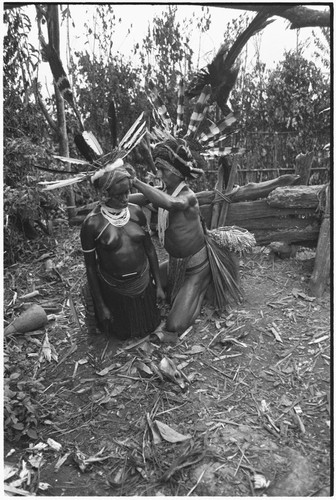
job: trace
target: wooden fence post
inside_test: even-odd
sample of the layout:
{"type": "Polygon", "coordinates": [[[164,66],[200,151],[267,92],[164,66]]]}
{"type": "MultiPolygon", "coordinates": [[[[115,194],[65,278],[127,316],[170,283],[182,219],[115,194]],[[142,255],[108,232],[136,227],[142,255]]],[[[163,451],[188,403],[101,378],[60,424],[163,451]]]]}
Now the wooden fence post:
{"type": "Polygon", "coordinates": [[[330,190],[328,185],[325,190],[325,211],[320,229],[313,272],[310,281],[310,289],[313,296],[320,298],[323,294],[326,285],[327,279],[330,274],[330,190]]]}
{"type": "MultiPolygon", "coordinates": [[[[236,176],[237,172],[238,164],[238,156],[234,154],[233,158],[230,175],[229,178],[225,193],[229,193],[232,191],[236,176]]],[[[216,227],[219,227],[224,226],[229,206],[230,203],[223,199],[221,208],[219,216],[216,227]]]]}
{"type": "Polygon", "coordinates": [[[313,162],[314,152],[310,152],[305,154],[300,153],[300,154],[296,156],[295,161],[295,174],[300,175],[301,181],[300,179],[300,184],[303,185],[308,185],[309,181],[312,163],[313,162]]]}

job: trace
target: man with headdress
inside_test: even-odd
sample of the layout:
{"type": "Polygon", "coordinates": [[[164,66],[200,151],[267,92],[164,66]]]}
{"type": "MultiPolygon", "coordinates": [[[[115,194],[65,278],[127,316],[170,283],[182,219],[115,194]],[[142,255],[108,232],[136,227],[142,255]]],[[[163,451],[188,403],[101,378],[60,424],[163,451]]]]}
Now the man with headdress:
{"type": "MultiPolygon", "coordinates": [[[[203,171],[198,168],[199,155],[191,151],[185,139],[171,138],[157,144],[153,152],[153,157],[158,173],[166,187],[165,192],[154,188],[136,178],[133,179],[133,186],[139,191],[155,206],[159,207],[158,216],[158,228],[159,238],[169,255],[167,290],[171,308],[166,320],[166,330],[175,334],[180,334],[193,323],[199,315],[204,297],[210,284],[213,280],[209,243],[200,215],[199,205],[196,195],[188,186],[185,181],[202,175],[203,171]]],[[[222,266],[228,265],[235,280],[238,273],[226,252],[217,253],[215,258],[219,263],[219,272],[222,266]]],[[[223,306],[223,296],[219,306],[223,306]]]]}
{"type": "Polygon", "coordinates": [[[86,218],[81,229],[81,243],[84,254],[88,283],[86,289],[93,301],[94,312],[99,330],[123,339],[150,334],[160,324],[160,311],[156,302],[164,299],[164,293],[162,289],[156,252],[147,229],[146,219],[139,206],[129,203],[132,167],[128,164],[115,167],[106,168],[103,174],[101,170],[92,179],[96,188],[107,195],[106,201],[100,203],[86,218]]]}

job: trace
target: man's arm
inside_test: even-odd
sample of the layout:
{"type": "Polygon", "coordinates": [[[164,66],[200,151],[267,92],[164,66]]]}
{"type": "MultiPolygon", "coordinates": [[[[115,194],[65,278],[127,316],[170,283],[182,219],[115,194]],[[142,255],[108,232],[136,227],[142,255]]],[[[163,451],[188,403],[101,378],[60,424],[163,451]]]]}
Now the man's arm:
{"type": "Polygon", "coordinates": [[[169,211],[182,211],[187,209],[192,206],[196,205],[197,201],[196,196],[190,193],[181,193],[178,197],[174,197],[155,188],[143,182],[136,178],[133,178],[133,186],[137,189],[151,202],[156,206],[163,208],[169,211]]]}
{"type": "Polygon", "coordinates": [[[141,193],[131,193],[129,196],[129,202],[137,205],[141,207],[146,205],[150,203],[150,201],[141,193]]]}

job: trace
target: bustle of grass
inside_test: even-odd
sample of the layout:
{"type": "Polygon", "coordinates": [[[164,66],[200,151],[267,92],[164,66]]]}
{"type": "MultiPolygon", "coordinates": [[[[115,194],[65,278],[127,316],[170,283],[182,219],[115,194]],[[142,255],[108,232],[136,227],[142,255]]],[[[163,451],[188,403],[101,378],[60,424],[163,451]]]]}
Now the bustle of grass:
{"type": "Polygon", "coordinates": [[[228,248],[229,250],[241,253],[251,250],[256,244],[255,236],[247,230],[240,228],[236,226],[224,226],[226,227],[221,227],[208,231],[208,235],[212,237],[220,247],[224,248],[228,248]]]}

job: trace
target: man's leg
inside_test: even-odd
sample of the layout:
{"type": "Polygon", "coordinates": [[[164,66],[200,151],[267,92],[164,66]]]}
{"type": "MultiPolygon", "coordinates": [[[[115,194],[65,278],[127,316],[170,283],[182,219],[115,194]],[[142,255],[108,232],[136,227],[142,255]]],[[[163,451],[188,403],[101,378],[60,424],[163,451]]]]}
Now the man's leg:
{"type": "Polygon", "coordinates": [[[172,332],[176,332],[179,334],[186,330],[189,326],[193,324],[199,315],[204,297],[211,280],[210,266],[208,266],[197,274],[186,276],[185,280],[174,300],[172,307],[167,317],[166,324],[166,330],[172,332]]]}

